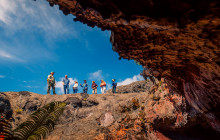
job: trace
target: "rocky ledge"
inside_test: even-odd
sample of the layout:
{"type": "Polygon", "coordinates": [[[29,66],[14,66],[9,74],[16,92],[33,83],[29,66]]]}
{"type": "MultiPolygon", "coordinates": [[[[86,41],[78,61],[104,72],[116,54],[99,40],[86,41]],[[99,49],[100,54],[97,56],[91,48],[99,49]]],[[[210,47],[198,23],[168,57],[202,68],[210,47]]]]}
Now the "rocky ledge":
{"type": "MultiPolygon", "coordinates": [[[[150,89],[143,92],[133,93],[113,94],[111,93],[95,95],[90,95],[78,93],[79,94],[61,95],[41,95],[29,92],[8,92],[0,93],[0,99],[1,113],[8,114],[7,119],[11,120],[12,128],[13,129],[26,120],[28,116],[41,107],[51,102],[58,101],[62,101],[67,104],[62,115],[56,123],[54,130],[44,139],[49,140],[85,140],[89,139],[98,140],[123,139],[139,139],[143,140],[148,139],[162,140],[167,139],[213,139],[219,139],[219,134],[212,130],[210,126],[202,114],[191,107],[187,104],[185,98],[173,91],[171,93],[164,82],[159,82],[158,84],[151,86],[150,89]]],[[[144,81],[133,83],[134,86],[140,87],[144,81]]],[[[122,91],[126,86],[118,87],[118,91],[122,91]]],[[[127,86],[132,88],[132,84],[127,86]]]]}
{"type": "MultiPolygon", "coordinates": [[[[117,88],[116,91],[116,92],[121,94],[122,93],[133,93],[146,92],[150,90],[150,89],[153,85],[153,83],[149,80],[145,81],[144,79],[143,81],[139,81],[131,83],[132,84],[124,85],[123,87],[123,85],[117,88]]],[[[108,93],[112,93],[112,89],[111,89],[106,92],[108,93]]]]}

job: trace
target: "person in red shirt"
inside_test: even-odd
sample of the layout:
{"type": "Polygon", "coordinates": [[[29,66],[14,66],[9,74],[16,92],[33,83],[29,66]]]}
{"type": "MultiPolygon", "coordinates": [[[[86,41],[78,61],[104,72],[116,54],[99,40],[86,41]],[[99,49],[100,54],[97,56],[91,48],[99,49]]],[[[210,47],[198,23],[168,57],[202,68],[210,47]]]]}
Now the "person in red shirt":
{"type": "Polygon", "coordinates": [[[98,85],[94,82],[96,81],[92,81],[92,94],[97,94],[97,89],[98,85]]]}

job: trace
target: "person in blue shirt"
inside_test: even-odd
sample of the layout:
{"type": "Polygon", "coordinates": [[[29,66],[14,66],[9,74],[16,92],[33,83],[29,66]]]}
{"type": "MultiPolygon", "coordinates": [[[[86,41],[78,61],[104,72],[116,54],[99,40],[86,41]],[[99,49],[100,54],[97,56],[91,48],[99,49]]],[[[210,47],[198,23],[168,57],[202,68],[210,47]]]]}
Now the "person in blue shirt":
{"type": "Polygon", "coordinates": [[[117,82],[116,84],[115,79],[112,79],[112,92],[115,93],[116,93],[116,92],[117,82]]]}
{"type": "Polygon", "coordinates": [[[83,85],[80,84],[80,85],[83,89],[83,93],[87,93],[88,89],[88,85],[86,80],[85,79],[83,85]]]}
{"type": "Polygon", "coordinates": [[[65,95],[66,93],[69,94],[69,90],[70,80],[69,80],[67,75],[66,74],[64,79],[63,79],[64,93],[65,95]]]}

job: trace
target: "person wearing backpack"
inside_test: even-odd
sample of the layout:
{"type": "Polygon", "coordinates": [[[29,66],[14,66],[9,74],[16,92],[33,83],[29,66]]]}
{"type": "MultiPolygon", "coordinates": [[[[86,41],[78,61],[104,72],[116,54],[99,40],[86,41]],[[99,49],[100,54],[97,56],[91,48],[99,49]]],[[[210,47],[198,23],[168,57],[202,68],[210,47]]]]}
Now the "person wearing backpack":
{"type": "Polygon", "coordinates": [[[80,84],[80,85],[83,89],[83,93],[87,93],[88,89],[88,85],[86,80],[85,79],[83,85],[80,84]]]}
{"type": "Polygon", "coordinates": [[[117,82],[116,84],[115,79],[112,79],[112,92],[115,93],[116,93],[116,92],[117,82]]]}
{"type": "Polygon", "coordinates": [[[106,89],[106,84],[103,79],[102,81],[101,79],[101,84],[100,85],[101,89],[101,93],[104,94],[106,89]]]}
{"type": "Polygon", "coordinates": [[[97,94],[97,89],[98,85],[94,82],[96,81],[92,81],[92,94],[97,94]]]}
{"type": "Polygon", "coordinates": [[[54,73],[55,72],[51,72],[49,76],[48,74],[47,83],[48,85],[47,94],[50,95],[50,90],[52,86],[53,94],[54,95],[56,95],[55,90],[55,84],[56,86],[54,75],[53,77],[54,73]]]}

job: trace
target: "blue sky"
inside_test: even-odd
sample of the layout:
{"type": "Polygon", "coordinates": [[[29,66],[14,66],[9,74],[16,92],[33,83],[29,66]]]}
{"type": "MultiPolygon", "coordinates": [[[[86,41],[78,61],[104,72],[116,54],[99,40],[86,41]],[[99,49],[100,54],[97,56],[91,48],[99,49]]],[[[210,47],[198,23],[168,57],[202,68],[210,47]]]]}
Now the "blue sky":
{"type": "MultiPolygon", "coordinates": [[[[111,83],[111,79],[117,79],[118,85],[124,85],[143,79],[139,74],[142,67],[135,64],[134,61],[123,60],[119,60],[119,55],[113,51],[110,41],[110,31],[102,31],[98,28],[92,28],[79,22],[74,22],[72,15],[65,16],[56,6],[51,8],[45,0],[39,0],[35,2],[30,0],[0,0],[0,81],[0,91],[29,91],[41,94],[46,94],[46,90],[47,86],[46,81],[48,75],[51,71],[55,71],[55,76],[57,83],[56,90],[58,94],[62,94],[62,87],[61,80],[66,73],[72,81],[76,80],[83,84],[83,79],[87,79],[90,86],[93,79],[99,84],[101,79],[104,79],[107,83],[109,88],[111,83]]],[[[81,88],[79,88],[79,92],[82,92],[81,88]]],[[[100,93],[100,87],[97,92],[100,93]]],[[[90,87],[89,93],[91,93],[91,89],[90,87]]]]}

